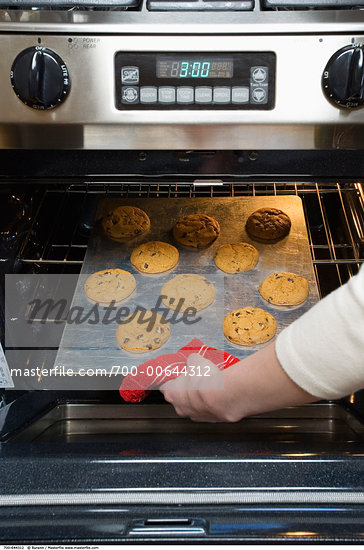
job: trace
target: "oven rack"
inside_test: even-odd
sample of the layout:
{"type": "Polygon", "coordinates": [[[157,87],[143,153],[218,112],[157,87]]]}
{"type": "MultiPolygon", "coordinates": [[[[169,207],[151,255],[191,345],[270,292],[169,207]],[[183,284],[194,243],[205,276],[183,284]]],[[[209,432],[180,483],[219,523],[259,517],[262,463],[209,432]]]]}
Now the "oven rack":
{"type": "Polygon", "coordinates": [[[362,183],[337,182],[333,183],[305,182],[284,182],[224,183],[220,180],[214,181],[201,179],[193,183],[189,182],[162,183],[158,181],[145,183],[125,182],[91,182],[73,183],[61,187],[57,186],[45,188],[39,185],[37,202],[29,228],[18,248],[17,259],[21,261],[22,269],[32,273],[42,272],[59,273],[77,273],[81,268],[98,201],[104,197],[154,197],[243,196],[293,194],[302,198],[312,259],[321,296],[325,295],[342,284],[358,271],[360,265],[364,260],[364,196],[362,183]]]}

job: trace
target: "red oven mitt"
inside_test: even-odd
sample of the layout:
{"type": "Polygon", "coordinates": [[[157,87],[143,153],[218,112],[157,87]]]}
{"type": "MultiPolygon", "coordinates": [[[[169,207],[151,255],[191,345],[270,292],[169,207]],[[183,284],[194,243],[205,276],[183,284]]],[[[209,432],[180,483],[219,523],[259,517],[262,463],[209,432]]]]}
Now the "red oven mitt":
{"type": "Polygon", "coordinates": [[[181,374],[181,369],[187,366],[187,358],[193,353],[198,353],[215,364],[221,370],[229,367],[240,360],[234,356],[215,348],[208,347],[196,337],[185,346],[181,348],[174,354],[166,354],[145,362],[137,367],[137,374],[130,374],[124,378],[119,391],[121,396],[125,401],[135,403],[143,401],[149,394],[152,389],[157,389],[160,385],[176,378],[181,374]],[[172,372],[174,368],[177,372],[172,372]]]}

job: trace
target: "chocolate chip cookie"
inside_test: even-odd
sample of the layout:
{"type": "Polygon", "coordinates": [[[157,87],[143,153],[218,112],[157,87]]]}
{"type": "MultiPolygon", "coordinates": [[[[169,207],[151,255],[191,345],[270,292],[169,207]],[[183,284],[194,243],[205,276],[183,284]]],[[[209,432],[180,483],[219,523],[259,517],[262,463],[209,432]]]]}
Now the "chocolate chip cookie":
{"type": "Polygon", "coordinates": [[[220,225],[215,219],[207,215],[198,213],[185,216],[176,223],[173,229],[173,234],[175,241],[179,244],[189,248],[204,248],[209,246],[216,240],[220,233],[220,225]]]}
{"type": "Polygon", "coordinates": [[[85,294],[90,299],[101,304],[109,304],[113,301],[118,302],[126,298],[133,293],[136,287],[136,280],[132,274],[124,270],[116,268],[117,269],[108,269],[96,272],[88,277],[84,285],[85,294]]]}
{"type": "Polygon", "coordinates": [[[232,343],[245,346],[250,346],[266,342],[273,338],[276,332],[277,324],[273,316],[261,308],[248,307],[244,307],[231,312],[224,319],[223,329],[225,337],[232,343]]]}
{"type": "Polygon", "coordinates": [[[279,240],[284,237],[289,233],[291,226],[291,221],[288,215],[280,209],[268,207],[259,209],[251,214],[246,221],[246,230],[249,235],[256,240],[266,242],[279,240]]]}
{"type": "Polygon", "coordinates": [[[116,339],[121,348],[134,353],[143,353],[160,348],[170,337],[170,327],[168,323],[164,321],[163,317],[155,312],[147,311],[137,311],[133,314],[125,319],[118,327],[116,333],[116,339]]]}
{"type": "Polygon", "coordinates": [[[214,260],[215,263],[218,268],[227,273],[233,273],[244,272],[253,269],[257,264],[259,257],[259,252],[254,246],[248,243],[235,243],[231,244],[225,244],[219,247],[215,255],[214,260]]]}
{"type": "Polygon", "coordinates": [[[305,301],[309,293],[309,284],[307,280],[301,276],[290,272],[280,272],[276,273],[272,273],[260,284],[259,291],[262,297],[270,303],[277,305],[297,305],[305,301]]]}
{"type": "Polygon", "coordinates": [[[150,242],[143,243],[134,249],[130,257],[131,262],[137,269],[143,273],[155,274],[167,271],[177,265],[179,258],[179,252],[175,247],[165,242],[155,241],[148,241],[150,242]]]}
{"type": "Polygon", "coordinates": [[[133,206],[119,206],[108,213],[102,220],[102,226],[106,235],[112,240],[121,241],[142,235],[150,229],[150,220],[147,214],[142,210],[133,206]]]}
{"type": "Polygon", "coordinates": [[[171,309],[175,310],[177,309],[182,312],[191,306],[198,311],[207,307],[214,301],[216,292],[213,284],[201,275],[185,273],[187,274],[180,274],[171,279],[164,284],[161,290],[162,302],[171,309]]]}

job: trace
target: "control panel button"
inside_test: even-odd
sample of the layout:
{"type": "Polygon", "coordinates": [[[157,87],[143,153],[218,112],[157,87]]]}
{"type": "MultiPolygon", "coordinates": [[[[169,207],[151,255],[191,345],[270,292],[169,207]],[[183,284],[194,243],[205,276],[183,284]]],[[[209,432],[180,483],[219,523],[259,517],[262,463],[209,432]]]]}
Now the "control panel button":
{"type": "Polygon", "coordinates": [[[267,82],[268,76],[268,67],[262,66],[254,66],[256,67],[251,67],[251,78],[254,83],[259,84],[266,82],[267,82]]]}
{"type": "Polygon", "coordinates": [[[182,104],[192,104],[194,101],[194,88],[192,87],[178,87],[177,90],[177,103],[182,104]]]}
{"type": "Polygon", "coordinates": [[[139,102],[139,90],[137,87],[127,86],[123,86],[121,92],[122,90],[122,103],[127,104],[134,104],[139,102]]]}
{"type": "Polygon", "coordinates": [[[267,94],[265,89],[263,88],[257,87],[252,89],[252,102],[255,103],[260,103],[262,104],[267,102],[267,94]]]}
{"type": "Polygon", "coordinates": [[[230,103],[231,99],[231,88],[229,87],[214,87],[213,90],[213,99],[214,103],[221,104],[226,104],[230,103]]]}
{"type": "Polygon", "coordinates": [[[248,103],[249,101],[249,88],[247,87],[233,87],[232,90],[232,103],[237,104],[241,104],[248,103]]]}
{"type": "Polygon", "coordinates": [[[125,66],[121,68],[121,78],[122,84],[131,84],[135,85],[139,84],[139,67],[133,66],[125,66]]]}
{"type": "Polygon", "coordinates": [[[207,104],[212,103],[212,95],[213,97],[212,91],[212,87],[196,87],[195,90],[195,103],[200,104],[207,104]]]}
{"type": "Polygon", "coordinates": [[[252,66],[250,69],[250,102],[253,104],[260,104],[262,105],[268,102],[268,66],[252,66]]]}
{"type": "Polygon", "coordinates": [[[163,87],[159,87],[158,92],[158,99],[160,103],[166,104],[170,104],[175,103],[176,99],[176,92],[174,87],[170,87],[167,86],[163,87]]]}
{"type": "Polygon", "coordinates": [[[156,103],[158,99],[158,92],[157,87],[152,87],[146,86],[140,88],[140,103],[143,104],[149,104],[156,103]]]}

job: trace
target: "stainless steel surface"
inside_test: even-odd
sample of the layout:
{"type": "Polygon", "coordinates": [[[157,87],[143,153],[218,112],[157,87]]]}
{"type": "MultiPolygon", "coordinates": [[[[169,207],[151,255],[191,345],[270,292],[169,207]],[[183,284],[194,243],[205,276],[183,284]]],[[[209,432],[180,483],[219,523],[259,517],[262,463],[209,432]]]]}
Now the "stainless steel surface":
{"type": "Polygon", "coordinates": [[[117,323],[105,324],[100,322],[94,325],[83,323],[77,325],[66,324],[56,361],[57,365],[75,369],[96,367],[111,370],[113,365],[135,366],[167,353],[174,353],[197,336],[205,344],[241,358],[261,349],[262,345],[238,346],[228,341],[223,335],[222,326],[224,317],[232,311],[241,307],[250,306],[262,308],[272,314],[277,322],[277,334],[316,303],[320,297],[312,264],[302,204],[299,196],[277,196],[194,198],[152,198],[126,199],[107,198],[100,201],[93,233],[89,242],[80,276],[71,307],[83,307],[87,312],[90,306],[84,292],[84,283],[89,275],[99,270],[119,267],[134,274],[137,286],[136,292],[118,306],[127,306],[132,314],[140,306],[148,310],[155,308],[163,284],[179,273],[201,273],[216,286],[216,299],[212,305],[198,313],[195,320],[200,319],[196,324],[179,323],[170,325],[171,335],[168,341],[156,351],[135,355],[119,348],[115,336],[117,323]],[[130,263],[130,253],[140,243],[154,240],[174,243],[171,231],[175,223],[183,216],[197,212],[213,216],[220,223],[221,233],[217,240],[208,248],[196,251],[178,247],[180,257],[177,266],[169,272],[151,276],[139,273],[130,263]],[[145,235],[124,244],[113,242],[105,236],[101,226],[101,220],[106,213],[121,204],[139,207],[146,211],[151,221],[151,230],[145,235]],[[277,271],[292,272],[300,274],[310,282],[310,292],[306,302],[297,306],[275,306],[262,299],[258,291],[260,283],[271,273],[277,271]],[[280,207],[291,218],[292,226],[288,236],[274,244],[257,243],[248,236],[245,230],[245,222],[249,215],[260,207],[280,207]],[[213,259],[219,245],[233,242],[250,242],[258,249],[260,256],[256,268],[245,273],[229,275],[222,272],[215,265],[213,259]]]}
{"type": "MultiPolygon", "coordinates": [[[[363,35],[355,31],[337,34],[318,33],[309,35],[289,34],[269,36],[228,34],[222,25],[216,38],[213,27],[206,28],[212,35],[189,35],[187,40],[183,35],[132,35],[132,27],[126,27],[128,34],[110,36],[99,34],[77,36],[75,27],[69,27],[64,35],[43,34],[40,38],[35,25],[33,34],[1,34],[0,45],[3,54],[0,60],[0,74],[5,84],[0,91],[0,148],[174,149],[339,149],[364,147],[364,109],[339,110],[327,101],[321,90],[321,76],[328,60],[335,51],[354,41],[363,41],[363,35]],[[218,52],[273,51],[277,55],[276,104],[273,111],[179,111],[171,109],[167,111],[117,111],[114,101],[114,56],[117,51],[136,52],[203,52],[216,51],[218,43],[218,52]],[[38,36],[42,45],[54,50],[63,58],[70,72],[72,88],[67,100],[56,109],[45,112],[27,107],[15,95],[10,85],[10,68],[16,54],[27,47],[37,45],[38,36]]],[[[170,24],[170,33],[175,32],[170,24]]]]}
{"type": "Polygon", "coordinates": [[[364,10],[306,10],[260,11],[258,1],[253,12],[171,12],[148,12],[144,1],[141,11],[116,12],[112,11],[93,11],[7,10],[0,10],[0,28],[2,32],[43,33],[51,32],[68,34],[71,24],[74,33],[91,34],[193,34],[236,34],[240,35],[263,34],[275,35],[279,34],[356,33],[363,33],[364,10]]]}
{"type": "MultiPolygon", "coordinates": [[[[165,436],[181,438],[198,436],[202,441],[211,437],[216,441],[249,441],[289,443],[305,442],[307,453],[314,453],[313,446],[319,443],[324,447],[325,443],[337,443],[362,441],[364,437],[364,427],[355,417],[339,405],[329,403],[288,408],[276,412],[247,418],[235,424],[199,424],[177,416],[171,405],[99,405],[65,404],[57,406],[33,424],[11,439],[12,442],[62,442],[66,443],[79,442],[88,443],[92,442],[123,441],[127,448],[127,435],[142,434],[144,443],[150,438],[156,438],[165,436]]],[[[186,450],[180,452],[189,456],[191,452],[186,444],[186,450]]]]}

